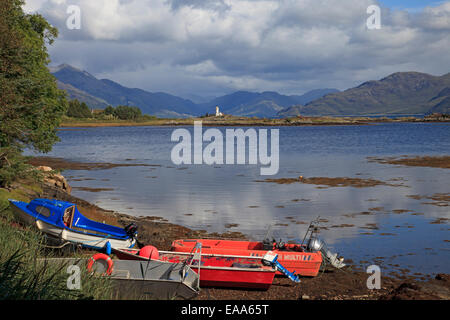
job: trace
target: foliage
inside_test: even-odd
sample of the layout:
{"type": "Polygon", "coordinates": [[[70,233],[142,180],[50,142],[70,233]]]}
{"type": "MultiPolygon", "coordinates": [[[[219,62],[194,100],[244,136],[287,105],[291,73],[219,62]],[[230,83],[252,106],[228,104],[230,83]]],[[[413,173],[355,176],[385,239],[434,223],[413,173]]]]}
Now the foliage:
{"type": "Polygon", "coordinates": [[[0,236],[2,249],[0,252],[0,300],[47,299],[81,299],[108,298],[110,293],[110,285],[105,278],[98,278],[91,275],[83,268],[81,270],[81,286],[80,290],[70,290],[67,286],[67,280],[70,274],[67,273],[68,262],[50,263],[48,259],[54,257],[50,252],[44,252],[43,247],[44,243],[42,235],[35,231],[28,229],[23,231],[15,230],[8,225],[0,222],[0,236]]]}
{"type": "Polygon", "coordinates": [[[105,116],[106,115],[114,115],[114,108],[110,105],[104,109],[105,116]]]}
{"type": "Polygon", "coordinates": [[[85,102],[81,102],[81,103],[76,99],[68,102],[67,116],[75,118],[91,118],[92,114],[90,109],[85,102]]]}
{"type": "Polygon", "coordinates": [[[110,105],[103,110],[94,110],[92,113],[89,108],[84,102],[80,103],[78,100],[73,100],[69,102],[69,107],[67,112],[67,116],[71,118],[79,119],[83,119],[110,120],[127,120],[139,122],[146,121],[156,120],[158,118],[156,116],[148,115],[143,115],[139,107],[126,106],[120,105],[116,107],[113,107],[110,105]]]}
{"type": "Polygon", "coordinates": [[[138,107],[122,106],[117,106],[114,110],[113,115],[119,119],[124,120],[135,120],[139,119],[142,115],[141,111],[138,107]]]}
{"type": "Polygon", "coordinates": [[[58,89],[56,81],[47,68],[49,61],[46,44],[52,44],[58,33],[57,29],[52,26],[39,14],[25,14],[22,9],[23,0],[1,0],[0,5],[0,164],[3,168],[0,172],[0,186],[8,184],[20,171],[15,161],[19,161],[18,155],[27,147],[42,152],[49,152],[54,144],[58,139],[56,131],[65,112],[67,105],[64,92],[58,89]]]}
{"type": "Polygon", "coordinates": [[[16,150],[10,151],[11,147],[9,148],[3,148],[0,152],[0,185],[9,185],[17,179],[22,178],[28,177],[34,174],[34,171],[31,171],[29,165],[25,163],[25,158],[16,150]]]}

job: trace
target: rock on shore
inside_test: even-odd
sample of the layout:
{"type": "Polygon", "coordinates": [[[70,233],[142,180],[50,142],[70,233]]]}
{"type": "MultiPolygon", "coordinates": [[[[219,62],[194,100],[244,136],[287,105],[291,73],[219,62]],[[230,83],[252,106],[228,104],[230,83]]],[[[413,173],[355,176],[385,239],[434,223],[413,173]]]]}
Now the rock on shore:
{"type": "Polygon", "coordinates": [[[43,182],[48,185],[62,190],[70,194],[72,189],[70,185],[68,183],[65,177],[59,173],[55,172],[51,167],[45,166],[39,166],[35,168],[42,173],[44,177],[43,182]]]}

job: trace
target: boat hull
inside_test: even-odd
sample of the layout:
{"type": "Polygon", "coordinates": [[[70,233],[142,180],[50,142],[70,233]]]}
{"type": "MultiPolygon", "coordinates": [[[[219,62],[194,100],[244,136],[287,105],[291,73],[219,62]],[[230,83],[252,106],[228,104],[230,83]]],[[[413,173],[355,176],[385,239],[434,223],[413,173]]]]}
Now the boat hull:
{"type": "Polygon", "coordinates": [[[113,239],[106,237],[100,237],[87,234],[81,232],[77,232],[66,229],[62,229],[57,227],[53,225],[37,219],[36,224],[37,228],[42,232],[47,234],[63,242],[67,241],[72,243],[79,244],[85,247],[96,249],[102,249],[106,247],[107,242],[109,242],[112,248],[129,248],[134,246],[136,240],[129,239],[125,240],[113,239]]]}
{"type": "MultiPolygon", "coordinates": [[[[132,261],[118,260],[114,259],[112,273],[109,278],[113,281],[114,294],[117,298],[124,299],[161,299],[165,300],[180,299],[194,299],[198,294],[200,289],[198,276],[189,266],[185,265],[159,261],[132,261]]],[[[64,265],[77,265],[81,268],[85,269],[89,259],[63,258],[46,259],[47,262],[64,265]]],[[[101,274],[107,270],[100,264],[94,268],[96,273],[101,274]]]]}
{"type": "MultiPolygon", "coordinates": [[[[202,243],[202,253],[210,254],[231,255],[257,257],[261,258],[270,250],[262,250],[262,243],[260,242],[208,239],[191,239],[187,240],[175,240],[172,244],[171,250],[175,252],[191,252],[197,242],[202,243]]],[[[296,275],[313,277],[318,275],[322,261],[322,256],[320,252],[311,252],[299,251],[303,249],[298,245],[287,245],[287,250],[271,249],[273,253],[278,254],[278,260],[288,271],[297,273],[296,275]]],[[[277,271],[277,276],[283,273],[277,271]]]]}
{"type": "MultiPolygon", "coordinates": [[[[200,282],[200,287],[214,287],[241,288],[261,290],[268,290],[272,284],[275,274],[275,270],[271,267],[262,265],[262,259],[249,257],[230,256],[210,255],[202,253],[200,267],[197,260],[191,261],[192,253],[178,253],[166,251],[159,251],[159,261],[165,261],[173,263],[191,263],[191,267],[193,271],[199,274],[200,282]]],[[[146,261],[149,259],[138,255],[138,250],[113,250],[119,259],[139,260],[146,261]]]]}
{"type": "Polygon", "coordinates": [[[52,238],[62,243],[66,242],[70,242],[81,245],[85,247],[96,249],[104,249],[108,241],[113,248],[132,248],[135,244],[136,240],[131,238],[127,239],[116,239],[105,236],[97,236],[89,234],[86,232],[72,230],[68,228],[62,228],[54,224],[48,223],[41,219],[37,219],[23,210],[12,202],[11,201],[13,211],[18,221],[26,225],[30,225],[35,227],[52,238]]]}
{"type": "Polygon", "coordinates": [[[10,202],[12,210],[14,214],[14,215],[18,221],[25,225],[29,225],[36,226],[36,218],[30,215],[22,210],[17,206],[16,206],[14,202],[10,202]]]}
{"type": "Polygon", "coordinates": [[[274,278],[275,272],[267,271],[269,272],[258,270],[228,270],[225,268],[203,267],[198,270],[193,266],[193,271],[199,273],[200,277],[200,283],[201,287],[212,287],[235,288],[249,289],[264,290],[268,290],[272,284],[274,278]]]}

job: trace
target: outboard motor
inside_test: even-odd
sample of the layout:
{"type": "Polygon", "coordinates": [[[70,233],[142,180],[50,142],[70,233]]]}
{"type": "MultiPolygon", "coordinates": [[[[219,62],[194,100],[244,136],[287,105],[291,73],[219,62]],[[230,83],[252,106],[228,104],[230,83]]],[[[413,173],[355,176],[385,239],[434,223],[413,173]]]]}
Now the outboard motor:
{"type": "Polygon", "coordinates": [[[337,258],[337,253],[334,254],[330,251],[328,249],[325,242],[322,240],[316,237],[311,237],[308,242],[307,245],[307,250],[310,251],[319,251],[322,253],[322,257],[334,267],[339,269],[345,266],[343,262],[344,259],[341,257],[337,258]]]}
{"type": "Polygon", "coordinates": [[[134,223],[130,223],[132,224],[127,225],[124,229],[127,235],[131,238],[136,238],[137,234],[138,226],[134,223]]]}
{"type": "Polygon", "coordinates": [[[307,247],[308,250],[311,251],[321,251],[321,250],[325,245],[324,241],[320,239],[315,237],[311,237],[308,242],[307,247]]]}

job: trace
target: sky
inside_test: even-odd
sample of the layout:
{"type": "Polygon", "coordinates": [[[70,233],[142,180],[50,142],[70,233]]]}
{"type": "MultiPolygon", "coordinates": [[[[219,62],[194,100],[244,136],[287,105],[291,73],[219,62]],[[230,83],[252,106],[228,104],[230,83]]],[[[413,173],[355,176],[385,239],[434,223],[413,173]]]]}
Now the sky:
{"type": "Polygon", "coordinates": [[[384,5],[390,8],[412,9],[423,8],[430,5],[434,6],[439,5],[445,2],[446,1],[438,0],[380,0],[379,2],[384,5]]]}
{"type": "Polygon", "coordinates": [[[438,76],[450,72],[450,1],[401,0],[94,0],[27,0],[23,10],[27,12],[38,12],[59,29],[60,36],[49,49],[52,65],[66,63],[87,71],[98,78],[107,78],[126,86],[139,88],[154,92],[162,91],[184,97],[199,96],[207,97],[218,96],[240,90],[256,91],[276,91],[283,94],[302,94],[310,90],[322,88],[334,88],[344,90],[369,80],[378,80],[395,72],[414,71],[429,73],[438,76]],[[380,8],[380,27],[373,29],[375,12],[367,9],[374,5],[380,8]],[[79,10],[79,19],[69,9],[69,5],[76,5],[79,10]]]}

